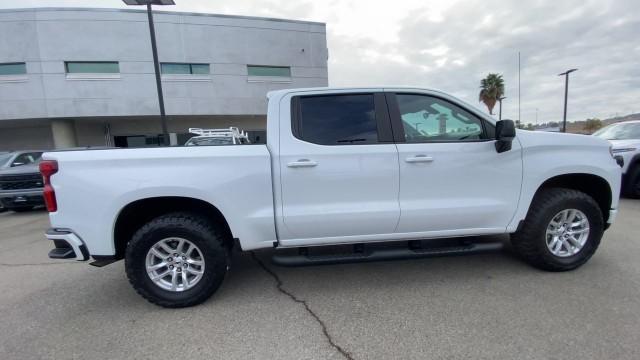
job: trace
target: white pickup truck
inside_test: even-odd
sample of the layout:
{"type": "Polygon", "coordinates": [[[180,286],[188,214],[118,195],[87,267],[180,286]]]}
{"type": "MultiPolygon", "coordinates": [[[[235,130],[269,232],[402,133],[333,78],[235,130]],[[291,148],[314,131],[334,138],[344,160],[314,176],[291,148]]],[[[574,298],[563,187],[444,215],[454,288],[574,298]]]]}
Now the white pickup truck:
{"type": "Polygon", "coordinates": [[[135,289],[150,302],[167,307],[185,307],[203,302],[217,290],[229,269],[231,249],[238,246],[243,251],[276,247],[274,262],[283,265],[300,265],[413,258],[453,254],[466,254],[495,249],[495,244],[469,241],[470,236],[510,233],[514,250],[528,263],[548,271],[568,271],[583,264],[595,253],[605,229],[615,220],[622,175],[606,140],[589,136],[516,131],[512,121],[497,121],[471,106],[442,92],[414,88],[282,89],[268,94],[267,145],[176,147],[44,153],[40,167],[45,181],[44,193],[52,227],[45,235],[56,244],[49,257],[82,260],[94,259],[97,267],[124,258],[128,278],[135,289]],[[453,247],[432,247],[435,238],[467,238],[453,247]],[[354,249],[346,253],[326,251],[331,244],[354,249]]]}

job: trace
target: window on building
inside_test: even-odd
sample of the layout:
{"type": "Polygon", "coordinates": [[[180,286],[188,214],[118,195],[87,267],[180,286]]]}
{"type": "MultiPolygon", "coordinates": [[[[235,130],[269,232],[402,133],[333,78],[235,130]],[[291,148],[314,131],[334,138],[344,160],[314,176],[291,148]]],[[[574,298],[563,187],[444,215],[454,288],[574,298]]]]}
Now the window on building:
{"type": "Polygon", "coordinates": [[[65,62],[66,73],[71,74],[118,74],[120,71],[118,62],[65,62]]]}
{"type": "Polygon", "coordinates": [[[346,94],[348,95],[312,96],[301,96],[294,107],[294,121],[298,121],[294,126],[294,135],[301,140],[322,145],[352,145],[378,143],[378,138],[376,114],[373,94],[346,94]]]}
{"type": "Polygon", "coordinates": [[[161,73],[169,75],[208,75],[210,72],[210,64],[181,63],[161,63],[161,73]]]}
{"type": "Polygon", "coordinates": [[[291,79],[291,68],[282,66],[268,66],[248,65],[247,68],[248,75],[250,80],[269,81],[267,80],[283,81],[287,81],[291,79]]]}
{"type": "Polygon", "coordinates": [[[26,74],[26,64],[24,63],[0,63],[0,76],[9,75],[22,75],[26,74]]]}

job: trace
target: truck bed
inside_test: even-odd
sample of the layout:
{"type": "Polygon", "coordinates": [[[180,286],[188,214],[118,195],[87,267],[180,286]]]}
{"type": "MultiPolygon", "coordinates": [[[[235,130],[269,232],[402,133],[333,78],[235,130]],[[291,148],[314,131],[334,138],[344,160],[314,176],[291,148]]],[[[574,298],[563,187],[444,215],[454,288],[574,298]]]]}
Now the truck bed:
{"type": "Polygon", "coordinates": [[[90,254],[106,256],[114,255],[113,233],[117,216],[127,205],[139,200],[157,197],[184,197],[201,200],[212,204],[227,217],[234,237],[243,239],[244,250],[270,246],[276,239],[275,230],[270,156],[266,146],[262,145],[242,146],[167,147],[163,148],[119,149],[44,153],[43,159],[58,161],[58,172],[50,178],[58,201],[58,211],[50,214],[52,228],[72,228],[86,244],[90,254]]]}

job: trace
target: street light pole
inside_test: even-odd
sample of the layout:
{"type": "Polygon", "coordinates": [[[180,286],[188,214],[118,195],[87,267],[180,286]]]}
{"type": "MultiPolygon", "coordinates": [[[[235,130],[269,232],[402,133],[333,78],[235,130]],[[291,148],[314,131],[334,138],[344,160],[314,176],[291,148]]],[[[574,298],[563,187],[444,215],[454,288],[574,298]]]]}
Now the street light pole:
{"type": "Polygon", "coordinates": [[[151,3],[147,3],[147,9],[148,19],[151,41],[155,74],[156,83],[160,113],[162,130],[164,141],[165,146],[170,144],[169,138],[166,115],[162,87],[160,69],[159,61],[157,52],[157,48],[154,24],[153,20],[152,7],[151,3]]]}
{"type": "Polygon", "coordinates": [[[162,87],[160,65],[158,57],[155,30],[152,11],[152,5],[175,5],[174,0],[123,0],[124,3],[128,5],[146,5],[152,51],[157,92],[160,111],[160,115],[164,145],[170,145],[167,122],[162,87]]]}
{"type": "Polygon", "coordinates": [[[567,110],[568,94],[568,92],[569,74],[578,70],[579,69],[571,69],[567,71],[558,75],[559,76],[565,76],[565,85],[564,106],[563,127],[563,128],[562,132],[566,133],[567,110]]]}

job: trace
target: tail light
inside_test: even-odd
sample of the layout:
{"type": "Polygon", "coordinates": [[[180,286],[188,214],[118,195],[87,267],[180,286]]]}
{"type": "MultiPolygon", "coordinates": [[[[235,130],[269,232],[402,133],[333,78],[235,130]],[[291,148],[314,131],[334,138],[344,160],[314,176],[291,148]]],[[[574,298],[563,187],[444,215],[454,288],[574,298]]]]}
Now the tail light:
{"type": "Polygon", "coordinates": [[[43,195],[48,212],[57,212],[57,203],[55,193],[50,180],[52,175],[58,172],[58,165],[57,161],[53,160],[42,160],[39,165],[39,169],[43,177],[44,183],[44,190],[43,195]]]}

